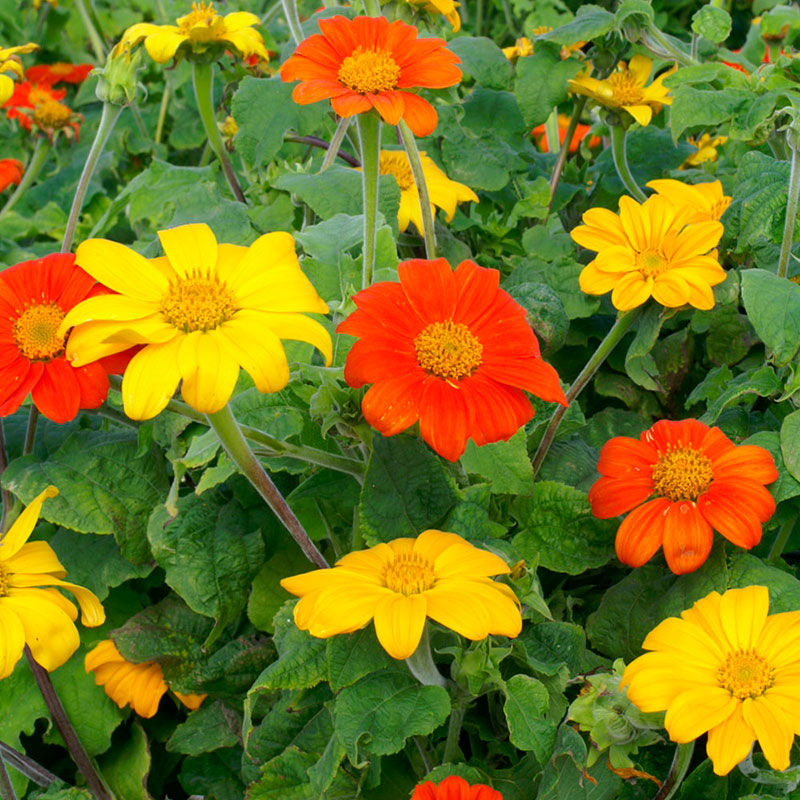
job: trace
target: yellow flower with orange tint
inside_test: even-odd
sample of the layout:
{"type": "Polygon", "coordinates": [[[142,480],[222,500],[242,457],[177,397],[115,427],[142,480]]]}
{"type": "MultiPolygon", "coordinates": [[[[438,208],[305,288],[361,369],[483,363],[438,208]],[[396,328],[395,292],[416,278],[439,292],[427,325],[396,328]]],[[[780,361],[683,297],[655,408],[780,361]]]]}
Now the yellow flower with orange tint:
{"type": "Polygon", "coordinates": [[[331,338],[323,326],[305,313],[327,314],[328,308],[300,268],[292,236],[284,232],[266,233],[248,247],[218,243],[207,224],[190,224],[158,232],[165,256],[148,260],[123,244],[101,239],[86,240],[77,249],[76,260],[84,270],[116,293],[89,298],[68,311],[59,330],[64,333],[74,326],[67,343],[67,358],[77,367],[136,345],[144,345],[126,367],[121,388],[125,413],[134,420],[150,419],[164,409],[180,382],[183,399],[200,413],[216,413],[228,403],[242,367],[249,373],[260,393],[275,392],[287,386],[289,369],[281,338],[308,342],[321,351],[329,364],[332,353],[331,338]]]}
{"type": "Polygon", "coordinates": [[[662,73],[648,85],[646,84],[652,70],[652,60],[638,53],[630,59],[629,63],[619,62],[618,69],[607,78],[600,80],[581,74],[569,81],[569,90],[574,94],[584,95],[604,106],[613,109],[620,109],[629,113],[640,125],[645,126],[650,123],[653,113],[658,113],[663,105],[670,105],[673,99],[668,96],[669,90],[663,86],[663,80],[677,70],[677,65],[662,73]]]}
{"type": "Polygon", "coordinates": [[[49,672],[63,665],[80,646],[80,636],[74,623],[78,613],[75,605],[54,587],[60,587],[72,592],[80,607],[82,625],[95,628],[105,622],[105,613],[97,597],[89,590],[63,580],[67,573],[49,544],[43,541],[27,542],[38,520],[44,501],[59,494],[55,486],[48,486],[23,511],[0,541],[0,679],[11,675],[27,644],[36,661],[49,672]]]}
{"type": "Polygon", "coordinates": [[[407,0],[412,6],[419,6],[429,13],[434,14],[442,14],[452,26],[454,34],[460,31],[461,25],[461,20],[457,9],[461,3],[451,0],[407,0]]]}
{"type": "Polygon", "coordinates": [[[509,61],[515,62],[519,57],[527,57],[533,54],[533,44],[529,38],[525,37],[520,37],[515,41],[515,45],[513,46],[502,48],[503,53],[509,61]]]}
{"type": "Polygon", "coordinates": [[[725,775],[746,757],[757,739],[771,768],[782,771],[790,765],[790,752],[800,716],[800,611],[768,615],[769,593],[765,586],[751,586],[718,594],[715,590],[676,617],[667,618],[648,634],[642,646],[648,652],[627,666],[620,685],[627,686],[627,696],[642,712],[666,711],[665,728],[674,742],[688,743],[708,732],[706,749],[716,775],[725,775]]]}
{"type": "Polygon", "coordinates": [[[713,286],[723,282],[726,274],[718,262],[715,249],[723,233],[723,225],[717,221],[707,221],[686,225],[687,210],[678,207],[662,195],[653,195],[640,205],[631,197],[623,196],[619,202],[619,215],[605,208],[592,208],[582,215],[583,224],[571,230],[571,237],[581,246],[597,252],[597,257],[582,270],[579,280],[582,291],[597,295],[612,292],[611,301],[618,310],[626,311],[641,305],[651,296],[659,303],[667,307],[677,307],[687,304],[706,311],[714,306],[713,286]]]}
{"type": "MultiPolygon", "coordinates": [[[[132,663],[126,660],[119,652],[113,641],[109,639],[101,642],[85,655],[84,665],[87,673],[93,672],[96,685],[103,687],[107,695],[121,708],[128,705],[140,716],[144,718],[153,717],[157,711],[161,699],[168,687],[164,680],[161,666],[155,662],[132,663]]],[[[207,696],[206,694],[184,694],[172,692],[190,710],[197,710],[207,696]]]]}
{"type": "Polygon", "coordinates": [[[24,54],[38,49],[38,44],[28,43],[24,45],[5,48],[0,48],[0,105],[4,104],[11,96],[14,90],[14,80],[24,78],[24,72],[18,54],[24,54]]]}
{"type": "Polygon", "coordinates": [[[471,640],[481,640],[492,634],[515,637],[520,633],[522,622],[517,598],[508,586],[491,580],[490,576],[510,573],[509,567],[500,557],[475,547],[456,534],[427,529],[416,538],[401,538],[343,556],[332,569],[322,569],[283,579],[280,586],[301,598],[294,610],[294,619],[298,628],[320,638],[356,631],[374,620],[376,634],[382,646],[394,659],[405,659],[412,655],[420,643],[427,616],[471,640]]]}
{"type": "Polygon", "coordinates": [[[695,147],[697,151],[688,157],[680,168],[683,169],[694,166],[698,166],[703,163],[716,161],[718,156],[717,148],[726,143],[729,138],[725,136],[711,137],[709,133],[704,133],[698,141],[693,137],[688,137],[687,143],[695,147]]]}
{"type": "Polygon", "coordinates": [[[692,223],[708,221],[719,221],[731,202],[732,198],[724,194],[720,180],[705,183],[691,184],[671,179],[658,179],[650,181],[646,185],[681,208],[688,211],[687,223],[692,223]]]}

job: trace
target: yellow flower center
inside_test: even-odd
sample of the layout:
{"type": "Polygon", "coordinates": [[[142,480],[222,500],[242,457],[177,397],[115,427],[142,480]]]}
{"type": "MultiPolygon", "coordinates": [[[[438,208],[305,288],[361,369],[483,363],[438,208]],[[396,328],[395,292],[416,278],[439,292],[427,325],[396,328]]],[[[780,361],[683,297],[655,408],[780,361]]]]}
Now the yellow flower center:
{"type": "Polygon", "coordinates": [[[420,366],[429,373],[448,381],[459,380],[472,374],[482,364],[482,344],[470,331],[466,325],[448,320],[430,324],[416,337],[414,343],[417,360],[420,366]]]}
{"type": "Polygon", "coordinates": [[[620,106],[641,104],[644,99],[643,87],[639,86],[633,73],[626,69],[611,74],[608,79],[613,91],[613,98],[620,106]]]}
{"type": "Polygon", "coordinates": [[[33,121],[40,127],[48,129],[60,129],[67,125],[70,119],[72,112],[67,106],[55,100],[47,99],[36,105],[33,114],[33,121]]]}
{"type": "Polygon", "coordinates": [[[194,27],[200,25],[205,25],[210,27],[218,16],[213,7],[213,3],[206,4],[203,0],[199,3],[195,2],[192,3],[192,12],[178,19],[177,21],[180,33],[188,37],[194,27]]]}
{"type": "Polygon", "coordinates": [[[215,328],[233,317],[238,308],[234,296],[224,283],[220,283],[216,278],[195,276],[189,278],[181,279],[171,284],[161,304],[160,310],[167,322],[187,333],[200,330],[207,331],[215,328]]]}
{"type": "Polygon", "coordinates": [[[726,661],[718,670],[718,681],[721,686],[731,692],[733,696],[739,699],[754,698],[760,696],[774,684],[774,670],[764,658],[756,653],[753,649],[732,653],[728,656],[726,661]]]}
{"type": "Polygon", "coordinates": [[[395,592],[407,595],[419,593],[431,588],[436,583],[436,577],[432,565],[418,554],[412,553],[402,553],[395,556],[392,562],[387,565],[383,577],[383,581],[386,587],[395,592]]]}
{"type": "Polygon", "coordinates": [[[668,268],[669,262],[660,255],[657,251],[651,250],[646,250],[636,255],[636,267],[647,277],[655,277],[663,272],[668,268]]]}
{"type": "Polygon", "coordinates": [[[15,342],[23,356],[33,361],[42,360],[48,360],[57,357],[63,352],[65,337],[58,335],[58,328],[66,315],[56,303],[28,306],[14,323],[12,331],[15,342]]]}
{"type": "Polygon", "coordinates": [[[656,493],[675,502],[682,500],[694,500],[707,489],[713,479],[713,471],[710,459],[694,449],[679,447],[658,455],[660,460],[653,466],[651,475],[656,493]]]}
{"type": "Polygon", "coordinates": [[[0,597],[7,596],[8,594],[8,582],[9,574],[8,570],[0,560],[0,597]]]}
{"type": "Polygon", "coordinates": [[[359,46],[347,57],[342,61],[337,76],[339,81],[353,91],[362,94],[375,94],[380,92],[394,89],[401,74],[401,69],[390,53],[384,50],[368,49],[359,46]]]}
{"type": "Polygon", "coordinates": [[[385,152],[381,153],[379,170],[382,175],[393,174],[402,192],[408,190],[415,186],[412,172],[406,155],[398,151],[397,153],[389,153],[385,152]]]}

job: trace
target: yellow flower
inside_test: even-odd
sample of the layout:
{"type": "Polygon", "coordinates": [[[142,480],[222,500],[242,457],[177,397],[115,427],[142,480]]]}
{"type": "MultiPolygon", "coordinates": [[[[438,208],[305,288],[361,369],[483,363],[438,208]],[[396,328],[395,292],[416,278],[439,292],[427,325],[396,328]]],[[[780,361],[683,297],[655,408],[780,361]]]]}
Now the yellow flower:
{"type": "Polygon", "coordinates": [[[244,59],[254,54],[266,61],[269,57],[260,34],[251,27],[260,23],[258,16],[248,12],[234,12],[223,17],[216,13],[211,2],[207,5],[204,0],[192,3],[192,11],[176,20],[177,26],[136,23],[128,29],[114,49],[115,55],[138,44],[143,40],[148,53],[157,63],[165,63],[172,58],[183,44],[187,43],[193,52],[201,54],[216,45],[236,49],[244,59]]]}
{"type": "Polygon", "coordinates": [[[689,156],[681,166],[681,170],[707,162],[713,162],[717,160],[718,155],[717,148],[723,145],[729,138],[725,136],[711,137],[708,133],[704,133],[698,141],[693,137],[688,137],[687,142],[696,148],[697,152],[689,156]]]}
{"type": "Polygon", "coordinates": [[[77,367],[136,345],[145,345],[127,364],[121,390],[126,414],[136,420],[150,419],[164,409],[180,381],[183,399],[201,413],[213,413],[226,406],[243,366],[261,392],[277,392],[288,384],[289,369],[281,338],[304,341],[316,346],[330,363],[333,343],[323,326],[303,314],[311,312],[325,314],[329,310],[299,267],[293,237],[284,231],[265,234],[248,247],[218,243],[207,224],[190,224],[158,232],[165,256],[148,260],[124,245],[101,239],[85,240],[76,251],[77,262],[101,283],[118,293],[93,297],[75,306],[62,321],[61,333],[75,325],[67,343],[67,356],[77,367]]]}
{"type": "Polygon", "coordinates": [[[522,37],[517,39],[514,46],[502,48],[502,51],[508,60],[514,62],[521,57],[527,57],[533,54],[533,45],[530,39],[522,37]]]}
{"type": "Polygon", "coordinates": [[[692,185],[671,179],[659,179],[648,182],[646,185],[679,207],[684,209],[688,212],[687,223],[692,223],[708,221],[719,221],[731,202],[732,197],[724,195],[720,180],[692,185]]]}
{"type": "MultiPolygon", "coordinates": [[[[408,228],[409,222],[413,222],[418,231],[422,232],[423,226],[420,200],[407,155],[404,151],[382,150],[380,154],[380,174],[394,176],[401,190],[401,196],[398,217],[399,230],[404,231],[408,228]]],[[[469,201],[478,202],[479,198],[469,187],[450,179],[424,152],[419,152],[431,204],[431,211],[435,215],[434,205],[444,210],[447,222],[452,221],[458,203],[469,201]]]]}
{"type": "Polygon", "coordinates": [[[64,664],[79,647],[80,639],[74,622],[77,617],[76,607],[54,587],[63,587],[72,593],[80,606],[82,624],[89,627],[101,625],[106,619],[103,607],[92,591],[60,579],[68,574],[49,544],[43,541],[27,542],[38,520],[43,502],[59,494],[55,486],[48,486],[20,515],[0,543],[0,679],[12,673],[27,643],[37,663],[50,672],[64,664]]]}
{"type": "Polygon", "coordinates": [[[568,82],[571,93],[585,95],[608,108],[625,110],[640,124],[645,126],[650,123],[653,113],[658,113],[663,105],[670,105],[673,99],[667,96],[670,89],[663,87],[663,80],[677,70],[677,65],[659,75],[649,86],[645,86],[652,69],[652,60],[638,53],[632,57],[627,65],[621,61],[617,70],[604,80],[593,79],[586,74],[581,74],[568,82]]]}
{"type": "MultiPolygon", "coordinates": [[[[87,674],[93,671],[96,685],[103,686],[106,693],[121,709],[128,704],[140,717],[149,718],[155,715],[162,697],[169,688],[164,681],[161,666],[155,662],[132,663],[127,661],[120,653],[112,640],[103,640],[85,656],[84,664],[87,674]]],[[[206,694],[184,694],[173,692],[178,699],[189,709],[196,710],[207,696],[206,694]]]]}
{"type": "Polygon", "coordinates": [[[32,43],[28,43],[24,45],[5,48],[0,48],[0,105],[4,104],[12,96],[14,89],[14,82],[15,78],[23,79],[24,73],[21,62],[17,54],[24,54],[32,51],[38,49],[38,45],[32,43]],[[7,73],[11,73],[11,78],[7,73]]]}
{"type": "Polygon", "coordinates": [[[384,649],[395,659],[409,658],[417,649],[428,617],[472,640],[481,640],[492,634],[515,637],[520,633],[522,621],[516,597],[509,587],[491,580],[489,576],[510,573],[502,558],[473,546],[456,534],[427,529],[415,539],[402,538],[344,556],[333,568],[313,571],[281,580],[284,589],[302,598],[295,607],[294,617],[297,627],[321,638],[357,631],[373,619],[377,636],[384,649]]]}
{"type": "Polygon", "coordinates": [[[461,29],[461,23],[460,16],[457,10],[460,3],[453,0],[407,0],[411,5],[420,6],[430,13],[434,14],[438,13],[442,14],[453,27],[453,32],[456,33],[461,29]]]}
{"type": "Polygon", "coordinates": [[[642,648],[651,651],[633,661],[624,672],[621,683],[631,701],[644,712],[666,711],[665,726],[673,742],[687,743],[708,732],[707,751],[716,775],[725,775],[747,756],[756,738],[771,768],[784,771],[790,764],[790,750],[800,714],[800,611],[768,615],[769,593],[765,586],[751,586],[719,593],[714,591],[681,613],[681,619],[668,617],[647,635],[642,648]]]}
{"type": "Polygon", "coordinates": [[[725,273],[719,264],[714,250],[723,234],[723,225],[715,220],[686,225],[687,211],[676,206],[665,197],[654,195],[641,204],[624,195],[619,202],[619,215],[602,208],[589,209],[582,217],[584,224],[572,230],[571,237],[581,246],[597,252],[597,257],[582,270],[580,277],[580,289],[589,294],[603,294],[612,290],[612,303],[619,310],[627,311],[642,304],[652,295],[657,302],[668,307],[678,307],[688,303],[696,308],[706,310],[713,307],[714,299],[711,287],[725,281],[725,273]]]}

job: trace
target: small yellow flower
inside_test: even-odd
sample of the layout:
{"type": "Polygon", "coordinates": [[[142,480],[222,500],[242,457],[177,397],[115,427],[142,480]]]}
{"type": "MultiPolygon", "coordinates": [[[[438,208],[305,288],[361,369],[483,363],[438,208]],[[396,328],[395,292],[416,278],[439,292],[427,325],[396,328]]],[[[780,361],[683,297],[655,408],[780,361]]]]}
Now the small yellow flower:
{"type": "Polygon", "coordinates": [[[666,711],[665,728],[674,742],[687,743],[708,732],[707,751],[716,775],[725,775],[747,756],[756,738],[771,768],[782,771],[790,765],[790,752],[800,713],[800,615],[798,611],[768,615],[769,593],[765,586],[751,586],[719,593],[714,591],[680,614],[682,618],[668,617],[647,635],[642,647],[649,652],[631,662],[622,676],[621,687],[627,686],[627,696],[642,712],[666,711]]]}
{"type": "Polygon", "coordinates": [[[652,68],[652,60],[638,53],[632,57],[627,65],[621,61],[617,70],[604,80],[593,79],[586,74],[581,74],[568,82],[571,93],[585,95],[604,106],[613,109],[621,109],[627,112],[642,126],[648,125],[652,118],[653,113],[658,113],[663,105],[670,105],[673,99],[667,96],[670,90],[663,86],[663,80],[677,70],[677,65],[662,73],[646,87],[652,68]]]}
{"type": "Polygon", "coordinates": [[[724,195],[720,180],[692,185],[671,179],[659,179],[648,182],[646,185],[679,207],[688,211],[687,224],[709,221],[719,221],[731,202],[732,197],[724,195]]]}
{"type": "Polygon", "coordinates": [[[724,136],[712,137],[707,133],[703,133],[698,141],[693,137],[688,137],[687,142],[696,148],[697,152],[690,155],[680,167],[682,169],[686,169],[707,162],[715,162],[718,157],[717,148],[726,143],[729,137],[724,136]]]}
{"type": "Polygon", "coordinates": [[[442,14],[453,27],[453,32],[456,33],[461,29],[461,23],[460,16],[457,10],[460,4],[454,0],[407,0],[411,5],[420,6],[429,13],[436,14],[442,14]]]}
{"type": "Polygon", "coordinates": [[[97,597],[90,591],[80,586],[61,580],[67,573],[49,544],[43,541],[27,542],[38,520],[43,502],[59,494],[55,486],[48,486],[23,511],[0,542],[0,679],[10,675],[23,653],[24,645],[28,645],[36,661],[49,672],[63,665],[79,647],[80,637],[74,622],[77,617],[76,607],[54,587],[61,587],[71,592],[80,605],[82,625],[95,627],[105,622],[105,613],[97,597]]]}
{"type": "Polygon", "coordinates": [[[514,46],[502,48],[502,51],[508,60],[514,62],[521,57],[527,57],[533,55],[533,44],[529,38],[522,37],[517,39],[514,46]]]}
{"type": "Polygon", "coordinates": [[[14,80],[17,78],[21,79],[25,76],[22,65],[18,55],[28,53],[38,49],[38,45],[33,43],[28,43],[24,45],[5,48],[0,48],[0,105],[4,104],[12,96],[14,89],[14,80]]]}
{"type": "MultiPolygon", "coordinates": [[[[140,716],[144,718],[153,717],[157,711],[161,699],[168,687],[164,680],[161,666],[155,662],[133,663],[125,660],[111,639],[102,641],[85,656],[84,665],[87,673],[93,672],[96,685],[103,686],[106,693],[121,709],[127,704],[140,716]]],[[[207,696],[206,694],[184,694],[172,692],[190,710],[197,710],[207,696]]]]}
{"type": "Polygon", "coordinates": [[[308,313],[327,314],[328,308],[300,268],[292,236],[284,232],[266,233],[248,247],[218,243],[207,224],[190,224],[158,232],[165,256],[148,260],[123,244],[101,239],[85,240],[76,251],[77,263],[100,282],[119,294],[96,295],[75,306],[65,317],[59,329],[63,332],[74,326],[67,343],[67,356],[77,367],[137,345],[144,345],[126,367],[122,385],[123,406],[128,417],[139,420],[152,418],[166,406],[180,382],[183,399],[200,413],[214,413],[226,405],[238,380],[240,365],[248,372],[260,392],[277,392],[288,384],[289,369],[281,338],[304,341],[320,349],[329,364],[332,352],[331,337],[320,323],[304,315],[308,313]]]}
{"type": "Polygon", "coordinates": [[[520,634],[522,622],[517,598],[508,586],[491,580],[489,576],[510,573],[509,567],[500,557],[475,547],[456,534],[427,529],[415,539],[402,538],[344,556],[333,568],[313,571],[281,580],[281,587],[301,598],[295,607],[294,618],[298,628],[320,638],[356,631],[373,619],[378,640],[391,657],[398,659],[409,658],[417,649],[428,617],[472,640],[481,640],[492,634],[514,637],[520,634]]]}
{"type": "Polygon", "coordinates": [[[192,52],[202,54],[215,45],[235,49],[245,58],[256,55],[266,61],[269,57],[260,34],[251,27],[261,22],[256,15],[248,12],[233,12],[223,17],[216,13],[212,3],[207,4],[203,1],[192,3],[192,11],[176,20],[177,26],[136,23],[127,30],[113,52],[117,54],[138,44],[143,40],[148,53],[157,63],[167,63],[186,42],[192,52]]]}

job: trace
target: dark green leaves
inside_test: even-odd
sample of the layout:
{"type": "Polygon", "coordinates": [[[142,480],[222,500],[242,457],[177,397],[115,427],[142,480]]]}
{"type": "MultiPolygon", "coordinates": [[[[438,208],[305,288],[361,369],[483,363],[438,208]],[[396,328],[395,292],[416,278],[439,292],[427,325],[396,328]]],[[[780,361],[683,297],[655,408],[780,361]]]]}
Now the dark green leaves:
{"type": "Polygon", "coordinates": [[[742,296],[749,319],[764,344],[771,350],[776,364],[780,365],[788,363],[794,356],[800,347],[800,286],[766,271],[759,270],[747,270],[742,273],[742,296]]]}
{"type": "MultiPolygon", "coordinates": [[[[543,42],[537,42],[533,55],[519,60],[516,66],[516,78],[514,90],[527,126],[531,128],[543,123],[557,105],[566,99],[569,79],[574,77],[583,67],[582,63],[576,59],[562,59],[559,47],[543,42]],[[543,80],[544,75],[548,75],[547,80],[543,80]]],[[[552,38],[558,31],[554,31],[548,36],[552,38]]]]}
{"type": "Polygon", "coordinates": [[[515,675],[505,684],[505,695],[504,712],[508,723],[510,742],[520,749],[532,751],[540,764],[546,763],[552,752],[556,736],[556,725],[545,718],[549,706],[548,691],[542,683],[534,678],[524,675],[515,675]]]}

